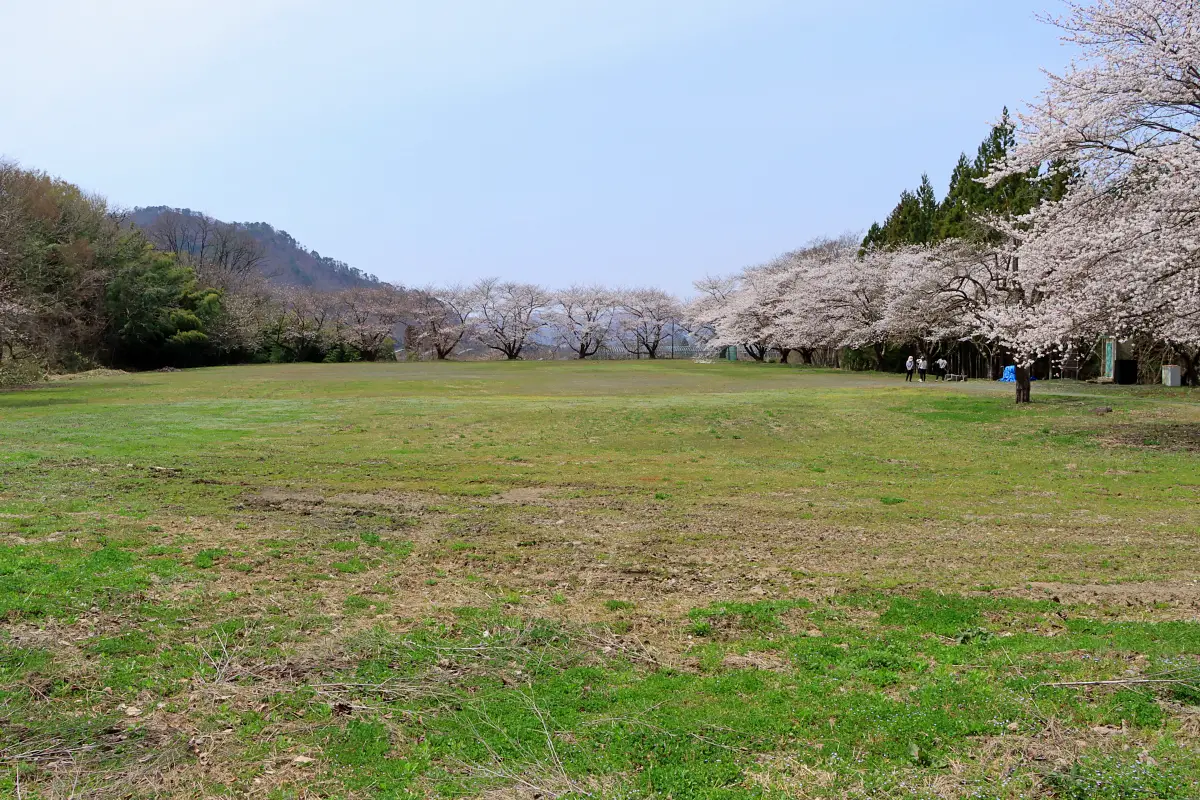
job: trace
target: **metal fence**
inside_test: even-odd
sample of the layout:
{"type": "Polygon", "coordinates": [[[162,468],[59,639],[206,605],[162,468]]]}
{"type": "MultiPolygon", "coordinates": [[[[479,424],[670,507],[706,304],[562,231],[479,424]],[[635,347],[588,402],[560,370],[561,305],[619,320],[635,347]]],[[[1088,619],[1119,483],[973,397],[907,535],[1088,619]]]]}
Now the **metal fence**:
{"type": "MultiPolygon", "coordinates": [[[[685,345],[672,342],[663,342],[656,350],[654,358],[666,360],[675,359],[715,358],[719,352],[713,348],[690,345],[685,345]]],[[[623,348],[602,347],[592,358],[598,360],[634,360],[651,359],[650,354],[643,348],[639,348],[635,353],[623,348]]]]}

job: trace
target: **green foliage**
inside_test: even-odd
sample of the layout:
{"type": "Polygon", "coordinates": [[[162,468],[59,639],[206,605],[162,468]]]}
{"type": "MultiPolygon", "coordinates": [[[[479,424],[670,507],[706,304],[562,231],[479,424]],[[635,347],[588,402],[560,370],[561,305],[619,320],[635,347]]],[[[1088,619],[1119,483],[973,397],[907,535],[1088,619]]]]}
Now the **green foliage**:
{"type": "Polygon", "coordinates": [[[147,246],[139,258],[123,265],[114,273],[107,287],[106,298],[112,351],[117,363],[143,367],[164,365],[194,366],[205,362],[209,354],[209,338],[205,330],[221,314],[221,297],[219,292],[209,289],[197,290],[193,270],[177,264],[172,256],[154,251],[147,246]]]}
{"type": "Polygon", "coordinates": [[[101,656],[118,657],[126,657],[154,653],[155,645],[143,632],[134,631],[119,636],[102,639],[91,646],[91,651],[101,656]]]}
{"type": "Polygon", "coordinates": [[[979,627],[974,627],[958,632],[954,637],[955,641],[961,645],[985,643],[991,641],[993,637],[991,632],[979,627]]]}
{"type": "Polygon", "coordinates": [[[990,187],[980,181],[990,174],[1016,145],[1015,129],[1006,107],[999,121],[980,145],[973,160],[962,153],[953,171],[946,196],[939,202],[926,174],[916,192],[903,191],[899,201],[882,225],[872,224],[862,245],[888,248],[911,244],[928,244],[952,238],[974,241],[994,241],[998,235],[983,221],[988,217],[1011,218],[1025,214],[1045,200],[1057,200],[1064,196],[1069,175],[1055,165],[1043,173],[1036,170],[1007,177],[990,187]]]}
{"type": "Polygon", "coordinates": [[[337,343],[325,351],[321,360],[325,363],[350,363],[363,361],[363,354],[352,346],[344,343],[337,343]]]}
{"type": "Polygon", "coordinates": [[[927,175],[923,175],[918,189],[915,193],[904,190],[897,205],[886,219],[882,227],[873,227],[865,244],[884,247],[893,247],[905,244],[927,244],[933,241],[938,220],[939,208],[935,193],[927,175]]]}
{"type": "Polygon", "coordinates": [[[0,348],[6,358],[17,345],[54,368],[80,353],[93,353],[99,348],[102,329],[106,278],[126,263],[139,259],[145,248],[145,238],[122,227],[120,217],[110,211],[103,199],[86,193],[73,184],[0,161],[0,253],[4,253],[0,283],[14,296],[16,305],[25,310],[18,325],[5,332],[0,348]]]}
{"type": "Polygon", "coordinates": [[[941,595],[930,592],[915,598],[897,598],[880,618],[881,623],[904,625],[950,637],[958,636],[963,629],[976,627],[984,602],[958,596],[941,595]]]}
{"type": "Polygon", "coordinates": [[[103,365],[139,369],[198,366],[228,361],[311,358],[342,362],[360,360],[394,360],[394,342],[389,341],[365,354],[346,344],[327,354],[324,344],[287,357],[279,343],[263,343],[265,293],[226,278],[255,270],[260,257],[281,267],[295,283],[329,289],[351,286],[380,286],[377,279],[300,247],[291,237],[264,224],[228,225],[189,211],[160,208],[135,210],[131,216],[111,209],[102,198],[84,192],[77,186],[0,160],[0,282],[6,306],[0,341],[0,387],[32,383],[48,370],[72,372],[103,365]],[[167,236],[157,224],[207,225],[206,234],[167,236]],[[219,288],[196,285],[196,274],[209,275],[219,288]]]}

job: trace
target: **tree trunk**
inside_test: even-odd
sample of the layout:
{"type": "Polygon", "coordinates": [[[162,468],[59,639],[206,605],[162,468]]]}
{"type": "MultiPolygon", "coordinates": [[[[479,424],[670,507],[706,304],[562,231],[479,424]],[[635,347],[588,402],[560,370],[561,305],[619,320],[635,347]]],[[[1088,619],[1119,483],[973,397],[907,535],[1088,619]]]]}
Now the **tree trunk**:
{"type": "Polygon", "coordinates": [[[882,343],[875,343],[871,345],[876,358],[876,370],[882,370],[883,358],[885,350],[885,345],[882,343]]]}
{"type": "Polygon", "coordinates": [[[813,357],[814,353],[812,348],[800,348],[799,351],[800,352],[803,364],[810,365],[814,364],[813,357]]]}
{"type": "Polygon", "coordinates": [[[776,348],[780,355],[780,364],[787,364],[788,357],[792,349],[785,347],[776,348]]]}
{"type": "Polygon", "coordinates": [[[1028,364],[1018,362],[1015,367],[1015,402],[1019,404],[1031,402],[1030,398],[1031,382],[1030,369],[1028,364]]]}

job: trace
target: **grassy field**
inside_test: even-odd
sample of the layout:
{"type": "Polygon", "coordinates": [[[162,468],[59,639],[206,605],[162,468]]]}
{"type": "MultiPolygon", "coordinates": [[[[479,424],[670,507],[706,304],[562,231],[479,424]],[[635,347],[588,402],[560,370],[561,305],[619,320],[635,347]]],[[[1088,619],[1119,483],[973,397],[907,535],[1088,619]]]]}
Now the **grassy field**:
{"type": "Polygon", "coordinates": [[[1198,798],[1200,780],[1200,392],[1035,383],[1032,407],[1014,407],[1008,389],[989,383],[905,385],[899,378],[762,365],[625,362],[261,366],[74,379],[0,396],[0,796],[30,798],[102,797],[875,798],[1198,798]]]}

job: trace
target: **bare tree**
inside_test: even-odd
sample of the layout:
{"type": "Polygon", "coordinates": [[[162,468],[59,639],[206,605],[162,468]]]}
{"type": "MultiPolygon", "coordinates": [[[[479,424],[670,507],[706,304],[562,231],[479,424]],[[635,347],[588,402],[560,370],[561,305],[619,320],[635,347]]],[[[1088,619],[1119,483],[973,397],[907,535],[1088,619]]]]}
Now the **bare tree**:
{"type": "Polygon", "coordinates": [[[478,310],[479,322],[478,336],[485,346],[504,354],[508,360],[518,359],[530,336],[544,325],[538,314],[551,303],[551,295],[538,285],[509,282],[502,282],[495,278],[480,280],[475,286],[479,302],[478,310]]]}
{"type": "Polygon", "coordinates": [[[247,231],[238,225],[220,222],[204,214],[180,211],[166,211],[145,229],[146,236],[157,249],[173,253],[179,263],[191,266],[201,282],[225,289],[235,289],[261,269],[266,257],[265,247],[247,231]]]}
{"type": "Polygon", "coordinates": [[[617,337],[628,353],[638,354],[644,351],[649,359],[655,359],[669,327],[677,325],[683,313],[681,304],[677,298],[661,290],[652,288],[627,289],[620,293],[618,303],[617,337]]]}
{"type": "Polygon", "coordinates": [[[22,174],[15,164],[0,159],[0,360],[4,359],[6,350],[9,358],[15,357],[16,346],[23,343],[32,316],[31,311],[18,292],[18,268],[17,261],[26,228],[18,187],[22,174]]]}
{"type": "Polygon", "coordinates": [[[581,360],[595,354],[610,338],[614,324],[614,316],[617,300],[613,292],[601,286],[574,286],[558,293],[548,319],[558,338],[581,360]]]}
{"type": "Polygon", "coordinates": [[[452,354],[472,328],[472,314],[477,305],[478,295],[477,291],[459,286],[441,288],[431,287],[411,292],[405,315],[411,341],[406,344],[432,351],[438,360],[444,360],[452,354]]]}
{"type": "MultiPolygon", "coordinates": [[[[218,224],[214,226],[211,238],[212,243],[206,264],[201,265],[203,269],[208,271],[214,280],[229,284],[235,284],[257,275],[266,257],[265,247],[248,232],[233,224],[218,224]]],[[[198,276],[205,277],[198,268],[198,276]]]]}
{"type": "Polygon", "coordinates": [[[137,256],[142,244],[121,229],[121,216],[112,211],[103,197],[82,192],[78,187],[36,171],[24,170],[14,163],[0,160],[0,304],[0,346],[7,358],[34,357],[46,363],[88,359],[98,352],[105,323],[103,296],[112,265],[137,256]]]}

